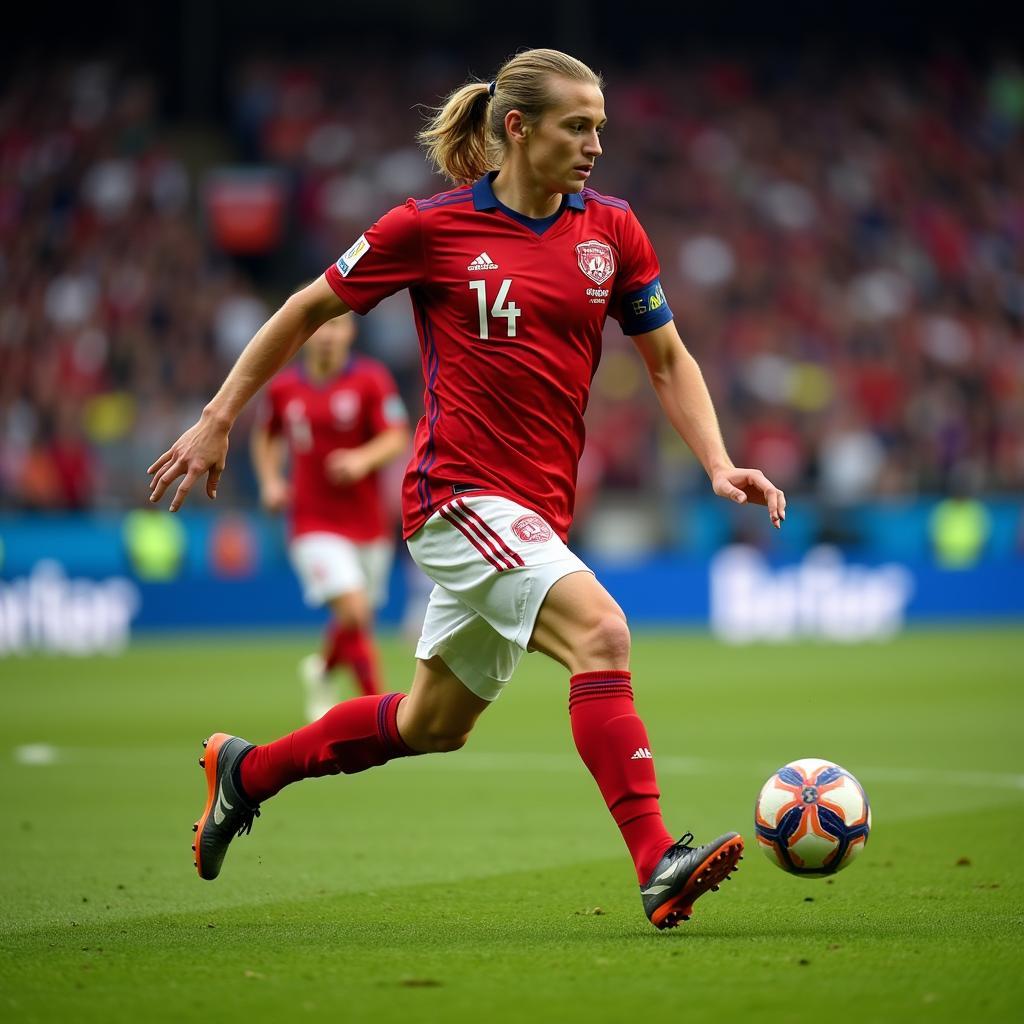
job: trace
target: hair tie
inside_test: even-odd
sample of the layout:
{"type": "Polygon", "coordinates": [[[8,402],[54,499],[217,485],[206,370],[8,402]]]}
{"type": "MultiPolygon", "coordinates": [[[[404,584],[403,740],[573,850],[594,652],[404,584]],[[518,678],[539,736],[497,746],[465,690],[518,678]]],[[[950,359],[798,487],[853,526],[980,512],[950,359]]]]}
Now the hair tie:
{"type": "Polygon", "coordinates": [[[489,97],[493,98],[495,94],[496,84],[496,80],[494,80],[489,83],[488,87],[488,91],[489,97]]]}

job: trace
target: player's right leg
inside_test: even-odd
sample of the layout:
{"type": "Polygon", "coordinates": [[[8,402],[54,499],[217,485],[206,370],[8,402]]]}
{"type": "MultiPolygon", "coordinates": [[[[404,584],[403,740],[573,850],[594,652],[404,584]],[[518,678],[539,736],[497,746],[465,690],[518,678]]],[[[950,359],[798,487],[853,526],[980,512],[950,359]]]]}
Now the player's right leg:
{"type": "Polygon", "coordinates": [[[206,771],[207,797],[203,813],[193,828],[198,834],[194,849],[197,870],[202,878],[212,879],[218,876],[229,843],[251,828],[253,817],[260,814],[260,804],[289,784],[303,779],[343,773],[354,774],[404,756],[455,750],[462,746],[480,714],[490,703],[468,691],[440,657],[418,660],[409,696],[399,693],[357,698],[337,705],[316,721],[267,745],[255,746],[237,737],[215,732],[204,744],[206,751],[200,762],[206,771]]]}

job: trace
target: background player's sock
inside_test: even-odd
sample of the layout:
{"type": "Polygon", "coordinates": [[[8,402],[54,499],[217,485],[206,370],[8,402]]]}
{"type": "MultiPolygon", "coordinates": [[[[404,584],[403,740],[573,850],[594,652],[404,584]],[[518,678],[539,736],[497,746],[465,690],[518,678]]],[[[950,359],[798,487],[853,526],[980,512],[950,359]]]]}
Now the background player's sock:
{"type": "Polygon", "coordinates": [[[663,854],[674,841],[664,826],[659,803],[659,793],[646,728],[635,711],[629,671],[612,670],[576,674],[570,680],[569,710],[573,737],[579,754],[594,778],[627,844],[641,884],[646,881],[663,854]]]}
{"type": "Polygon", "coordinates": [[[376,648],[369,630],[357,627],[352,629],[348,645],[349,663],[354,673],[359,687],[364,695],[370,696],[379,694],[382,689],[376,648]]]}
{"type": "Polygon", "coordinates": [[[328,625],[325,633],[323,653],[324,665],[324,672],[329,673],[338,667],[349,664],[348,654],[349,636],[350,627],[344,626],[332,620],[328,625]]]}
{"type": "Polygon", "coordinates": [[[258,803],[274,795],[285,786],[300,779],[341,773],[352,774],[383,764],[392,759],[417,753],[406,745],[398,732],[397,711],[406,694],[392,693],[381,696],[356,698],[336,705],[320,719],[271,743],[255,747],[246,755],[241,764],[239,782],[252,803],[258,803]]]}
{"type": "Polygon", "coordinates": [[[329,672],[341,665],[347,665],[351,667],[360,690],[366,696],[378,695],[382,689],[377,655],[370,631],[362,627],[333,624],[329,627],[325,651],[325,672],[329,672]]]}

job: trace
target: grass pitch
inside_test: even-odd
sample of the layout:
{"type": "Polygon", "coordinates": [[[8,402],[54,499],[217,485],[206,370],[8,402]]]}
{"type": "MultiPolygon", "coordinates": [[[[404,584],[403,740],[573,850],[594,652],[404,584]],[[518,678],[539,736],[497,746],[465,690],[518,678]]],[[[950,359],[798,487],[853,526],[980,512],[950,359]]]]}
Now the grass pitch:
{"type": "MultiPolygon", "coordinates": [[[[217,882],[201,882],[192,868],[191,827],[205,800],[199,741],[217,729],[263,742],[301,724],[295,665],[314,638],[223,638],[141,643],[123,658],[1,660],[0,781],[4,824],[0,837],[0,1018],[12,1021],[226,1020],[445,1021],[621,1021],[668,1015],[688,1021],[947,1021],[1015,1019],[1022,1001],[1024,784],[1020,631],[915,632],[885,645],[724,648],[701,635],[637,635],[633,684],[655,751],[668,827],[705,838],[736,828],[748,839],[748,853],[731,885],[699,902],[692,922],[660,934],[646,922],[626,851],[590,777],[575,755],[568,726],[565,675],[539,656],[531,656],[462,752],[397,762],[361,775],[302,782],[267,804],[251,835],[235,841],[217,882]],[[779,765],[801,756],[829,757],[857,775],[873,803],[874,831],[862,857],[830,881],[791,878],[772,866],[753,846],[752,803],[763,780],[779,765]]],[[[408,679],[412,655],[394,638],[383,647],[387,672],[397,689],[408,679]]]]}

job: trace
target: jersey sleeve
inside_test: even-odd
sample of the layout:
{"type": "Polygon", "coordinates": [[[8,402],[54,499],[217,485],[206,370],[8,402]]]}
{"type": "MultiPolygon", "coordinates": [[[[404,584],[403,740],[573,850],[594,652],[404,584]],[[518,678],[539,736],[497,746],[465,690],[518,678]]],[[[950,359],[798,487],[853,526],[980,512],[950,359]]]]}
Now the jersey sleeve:
{"type": "Polygon", "coordinates": [[[655,330],[672,320],[673,316],[660,281],[660,265],[649,238],[631,210],[627,210],[623,224],[619,249],[620,265],[609,306],[609,314],[619,321],[625,334],[632,336],[655,330]]]}
{"type": "Polygon", "coordinates": [[[379,365],[375,375],[372,406],[370,412],[371,425],[374,435],[391,428],[406,425],[408,421],[408,414],[392,375],[385,366],[379,365]]]}
{"type": "Polygon", "coordinates": [[[377,221],[325,272],[326,279],[333,290],[350,308],[361,315],[370,311],[382,300],[400,290],[419,284],[424,278],[423,256],[419,215],[412,199],[405,204],[391,210],[377,221]]]}

